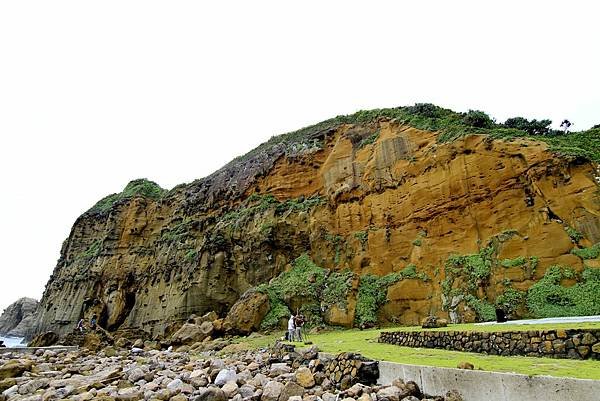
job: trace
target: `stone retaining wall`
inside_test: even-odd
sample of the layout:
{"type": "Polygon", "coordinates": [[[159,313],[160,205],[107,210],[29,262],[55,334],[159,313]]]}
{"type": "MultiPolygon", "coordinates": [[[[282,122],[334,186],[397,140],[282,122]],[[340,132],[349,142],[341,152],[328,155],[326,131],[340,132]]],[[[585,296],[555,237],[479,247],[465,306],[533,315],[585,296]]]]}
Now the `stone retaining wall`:
{"type": "Polygon", "coordinates": [[[392,332],[381,332],[379,342],[411,347],[433,348],[507,356],[511,355],[581,359],[600,359],[600,329],[581,329],[559,330],[540,330],[497,332],[438,331],[392,332]]]}
{"type": "Polygon", "coordinates": [[[326,377],[333,383],[343,390],[347,389],[352,385],[358,383],[369,385],[375,384],[379,377],[378,362],[364,357],[362,355],[353,353],[342,353],[333,358],[323,360],[323,370],[326,377]]]}

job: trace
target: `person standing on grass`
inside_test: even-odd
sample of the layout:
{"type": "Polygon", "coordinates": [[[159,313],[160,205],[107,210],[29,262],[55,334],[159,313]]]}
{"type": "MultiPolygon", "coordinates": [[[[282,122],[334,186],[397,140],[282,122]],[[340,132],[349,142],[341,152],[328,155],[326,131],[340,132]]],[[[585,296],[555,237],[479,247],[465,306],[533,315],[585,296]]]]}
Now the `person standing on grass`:
{"type": "Polygon", "coordinates": [[[294,341],[295,333],[295,327],[294,320],[295,318],[293,313],[288,321],[288,340],[292,342],[294,341]]]}
{"type": "Polygon", "coordinates": [[[299,340],[297,341],[302,341],[303,337],[302,336],[302,328],[305,323],[305,319],[303,315],[299,314],[295,317],[294,321],[295,333],[295,337],[299,340]]]}

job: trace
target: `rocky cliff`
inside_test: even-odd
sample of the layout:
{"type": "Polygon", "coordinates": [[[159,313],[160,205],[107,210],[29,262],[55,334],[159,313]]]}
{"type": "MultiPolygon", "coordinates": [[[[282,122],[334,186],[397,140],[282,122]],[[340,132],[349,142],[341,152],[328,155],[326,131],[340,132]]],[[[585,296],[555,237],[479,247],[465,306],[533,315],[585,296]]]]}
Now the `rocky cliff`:
{"type": "MultiPolygon", "coordinates": [[[[598,265],[593,245],[600,242],[600,204],[598,200],[597,164],[590,155],[557,150],[553,142],[515,136],[502,128],[455,125],[445,130],[439,125],[462,115],[441,109],[442,116],[425,116],[408,107],[359,113],[334,119],[271,140],[208,177],[166,191],[146,180],[132,181],[122,193],[108,196],[78,218],[61,250],[60,259],[48,283],[40,305],[37,331],[70,332],[80,317],[98,313],[101,325],[111,330],[136,326],[159,336],[170,322],[214,310],[222,317],[244,292],[291,270],[291,263],[303,253],[326,271],[351,271],[344,302],[320,305],[326,323],[350,325],[364,313],[360,294],[367,294],[366,277],[396,276],[377,289],[384,294],[384,302],[374,303],[378,320],[413,324],[432,312],[465,320],[481,318],[491,305],[525,291],[540,280],[550,265],[568,266],[576,275],[598,265]],[[592,250],[592,258],[579,256],[572,250],[592,250]]],[[[577,280],[572,274],[565,285],[573,285],[577,280]]],[[[301,307],[288,300],[287,308],[301,307]]]]}
{"type": "Polygon", "coordinates": [[[23,337],[30,335],[33,331],[36,323],[35,316],[35,312],[38,306],[38,301],[31,298],[21,298],[5,309],[0,317],[0,335],[4,336],[23,337]]]}

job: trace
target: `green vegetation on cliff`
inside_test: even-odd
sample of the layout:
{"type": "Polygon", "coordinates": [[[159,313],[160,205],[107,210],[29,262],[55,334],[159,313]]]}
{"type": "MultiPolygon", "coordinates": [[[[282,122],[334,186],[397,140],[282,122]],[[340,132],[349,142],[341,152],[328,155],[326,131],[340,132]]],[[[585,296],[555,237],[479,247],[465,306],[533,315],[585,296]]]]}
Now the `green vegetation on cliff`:
{"type": "MultiPolygon", "coordinates": [[[[442,291],[445,296],[444,308],[448,308],[453,296],[462,296],[463,300],[476,314],[479,321],[495,320],[495,307],[499,307],[510,313],[525,305],[528,313],[533,317],[539,318],[575,315],[591,315],[600,314],[600,269],[586,268],[580,276],[572,267],[552,266],[546,272],[544,277],[531,286],[527,292],[519,291],[511,287],[510,280],[504,279],[504,292],[496,293],[495,299],[480,296],[487,293],[493,270],[499,266],[506,268],[521,267],[533,278],[538,261],[538,257],[517,257],[513,259],[497,260],[496,249],[493,242],[476,254],[450,256],[447,260],[445,267],[446,278],[442,282],[442,291]],[[567,287],[560,284],[563,279],[575,280],[576,284],[567,287]]],[[[573,250],[573,253],[584,259],[598,257],[597,246],[573,250]]]]}
{"type": "Polygon", "coordinates": [[[398,273],[392,273],[381,277],[370,274],[366,274],[361,276],[358,290],[355,317],[355,324],[359,327],[372,326],[377,324],[377,310],[387,301],[387,288],[402,279],[402,275],[398,273]]]}
{"type": "Polygon", "coordinates": [[[280,201],[271,194],[252,194],[240,205],[226,213],[222,216],[221,220],[227,223],[233,224],[237,226],[243,223],[248,219],[258,213],[262,213],[273,208],[276,214],[281,215],[289,211],[294,212],[305,212],[324,203],[324,199],[319,196],[297,198],[280,201]]]}
{"type": "Polygon", "coordinates": [[[100,200],[91,208],[86,213],[103,213],[111,209],[114,204],[120,200],[139,196],[155,200],[159,199],[167,192],[154,182],[144,178],[134,180],[128,183],[122,192],[109,195],[100,200]]]}
{"type": "MultiPolygon", "coordinates": [[[[586,131],[563,133],[565,132],[550,129],[551,120],[528,120],[522,117],[508,118],[505,123],[498,123],[483,111],[471,110],[465,113],[457,112],[428,103],[418,103],[412,106],[364,110],[346,115],[340,115],[295,131],[275,136],[251,151],[231,161],[227,166],[248,160],[261,153],[279,147],[289,150],[298,151],[304,149],[320,149],[323,145],[323,138],[326,133],[344,124],[370,124],[382,119],[392,119],[419,129],[440,132],[439,142],[448,142],[469,134],[478,134],[489,135],[497,139],[511,139],[521,137],[547,142],[554,151],[566,155],[583,157],[587,159],[600,162],[600,129],[596,127],[586,131]]],[[[359,148],[377,141],[378,131],[360,140],[359,148]]]]}
{"type": "Polygon", "coordinates": [[[600,269],[586,268],[581,275],[582,281],[568,287],[561,285],[561,280],[570,278],[574,278],[575,273],[567,268],[559,266],[552,266],[546,272],[544,277],[534,284],[527,292],[527,306],[534,316],[539,317],[575,316],[596,315],[600,314],[600,269]]]}
{"type": "Polygon", "coordinates": [[[371,274],[361,275],[359,283],[355,315],[355,325],[359,327],[368,327],[376,325],[378,321],[377,315],[379,308],[387,302],[387,293],[388,287],[404,279],[417,279],[428,282],[429,278],[424,272],[417,272],[415,264],[409,264],[399,272],[391,273],[384,276],[378,276],[371,274]]]}
{"type": "Polygon", "coordinates": [[[600,256],[600,243],[598,243],[590,247],[586,248],[572,249],[571,253],[585,260],[588,259],[594,259],[600,256]]]}
{"type": "Polygon", "coordinates": [[[257,291],[268,294],[270,303],[270,308],[261,325],[262,329],[276,328],[282,320],[289,318],[291,312],[290,307],[295,307],[305,314],[309,326],[323,325],[322,312],[332,306],[337,305],[344,308],[353,277],[352,272],[346,271],[337,272],[319,267],[312,261],[308,255],[303,254],[295,260],[291,269],[280,274],[268,284],[264,284],[257,287],[257,291]]]}

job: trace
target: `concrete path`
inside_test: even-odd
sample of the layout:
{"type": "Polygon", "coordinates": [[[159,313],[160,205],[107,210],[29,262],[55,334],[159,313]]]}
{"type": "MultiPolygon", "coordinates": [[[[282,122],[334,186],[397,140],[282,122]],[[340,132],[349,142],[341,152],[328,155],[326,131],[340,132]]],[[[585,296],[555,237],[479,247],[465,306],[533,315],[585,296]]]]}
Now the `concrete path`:
{"type": "Polygon", "coordinates": [[[490,322],[476,323],[475,325],[520,325],[542,324],[563,323],[572,323],[595,322],[600,322],[600,314],[595,316],[583,316],[565,317],[551,318],[535,319],[513,320],[504,323],[490,322]]]}

